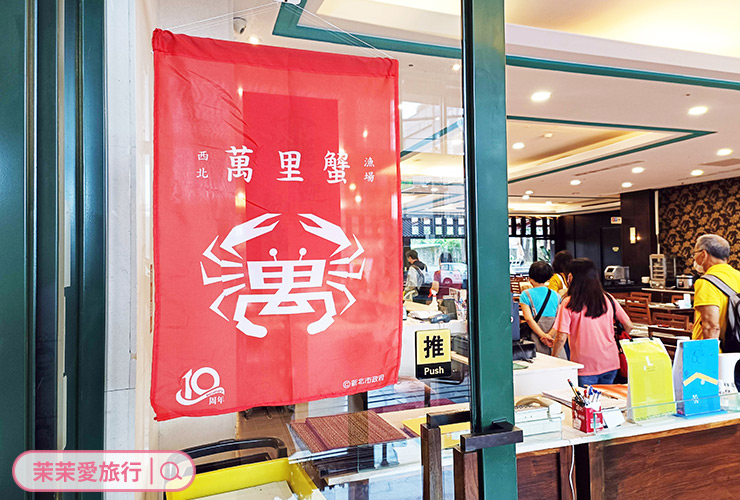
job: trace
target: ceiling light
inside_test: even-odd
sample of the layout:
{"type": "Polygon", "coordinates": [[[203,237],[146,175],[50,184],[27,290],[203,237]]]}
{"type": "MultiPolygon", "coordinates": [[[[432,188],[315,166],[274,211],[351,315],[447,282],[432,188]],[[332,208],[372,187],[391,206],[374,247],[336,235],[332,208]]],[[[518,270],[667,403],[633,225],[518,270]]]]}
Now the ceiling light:
{"type": "Polygon", "coordinates": [[[454,64],[453,64],[452,68],[454,71],[458,71],[462,68],[461,67],[460,63],[456,63],[454,64]]]}
{"type": "Polygon", "coordinates": [[[367,138],[368,136],[368,131],[367,129],[363,131],[363,138],[367,138]]]}
{"type": "Polygon", "coordinates": [[[249,36],[247,40],[250,44],[256,45],[260,43],[261,43],[261,39],[259,37],[252,35],[253,36],[249,36]]]}
{"type": "Polygon", "coordinates": [[[356,195],[358,196],[355,196],[355,201],[356,203],[360,203],[362,201],[362,197],[360,195],[356,195]]]}
{"type": "Polygon", "coordinates": [[[540,91],[533,93],[531,96],[531,100],[534,102],[543,102],[548,100],[551,96],[551,92],[547,91],[540,91]]]}
{"type": "Polygon", "coordinates": [[[709,107],[705,106],[696,106],[691,108],[690,108],[688,112],[691,115],[701,115],[707,112],[709,107]]]}
{"type": "Polygon", "coordinates": [[[349,189],[352,191],[356,190],[356,184],[352,183],[349,185],[349,189]]]}
{"type": "Polygon", "coordinates": [[[570,185],[575,186],[579,185],[583,182],[582,181],[578,179],[574,179],[570,181],[570,185]]]}
{"type": "Polygon", "coordinates": [[[632,169],[632,173],[637,174],[643,173],[645,170],[645,168],[643,167],[633,167],[632,169]]]}
{"type": "Polygon", "coordinates": [[[553,137],[553,133],[546,133],[542,136],[545,138],[551,138],[553,137]]]}
{"type": "Polygon", "coordinates": [[[544,203],[547,205],[552,205],[553,202],[549,200],[544,203]]]}
{"type": "Polygon", "coordinates": [[[695,169],[697,170],[693,170],[689,173],[693,176],[699,176],[703,175],[704,171],[699,169],[695,169]]]}
{"type": "Polygon", "coordinates": [[[517,142],[512,145],[512,147],[513,149],[518,150],[522,149],[525,147],[524,143],[520,142],[517,142]]]}
{"type": "Polygon", "coordinates": [[[525,194],[530,195],[534,194],[533,193],[533,191],[531,190],[527,190],[525,193],[525,194]]]}
{"type": "Polygon", "coordinates": [[[523,200],[527,200],[530,199],[530,196],[527,194],[523,195],[522,198],[523,200]]]}
{"type": "Polygon", "coordinates": [[[732,154],[733,150],[729,148],[722,148],[717,151],[717,155],[720,156],[727,156],[731,154],[732,154]]]}
{"type": "Polygon", "coordinates": [[[629,188],[633,186],[634,185],[630,182],[624,182],[621,184],[622,188],[629,188]]]}
{"type": "Polygon", "coordinates": [[[438,192],[439,190],[438,188],[434,187],[433,187],[429,190],[432,192],[438,192]]]}

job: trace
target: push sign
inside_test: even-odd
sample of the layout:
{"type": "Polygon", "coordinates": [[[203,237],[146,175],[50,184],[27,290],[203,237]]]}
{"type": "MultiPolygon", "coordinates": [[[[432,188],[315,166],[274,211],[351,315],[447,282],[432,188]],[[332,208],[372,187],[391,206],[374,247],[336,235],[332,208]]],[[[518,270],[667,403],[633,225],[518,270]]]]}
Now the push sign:
{"type": "Polygon", "coordinates": [[[416,377],[420,379],[429,378],[446,377],[451,375],[451,354],[450,329],[441,329],[439,330],[424,330],[416,332],[416,377]]]}

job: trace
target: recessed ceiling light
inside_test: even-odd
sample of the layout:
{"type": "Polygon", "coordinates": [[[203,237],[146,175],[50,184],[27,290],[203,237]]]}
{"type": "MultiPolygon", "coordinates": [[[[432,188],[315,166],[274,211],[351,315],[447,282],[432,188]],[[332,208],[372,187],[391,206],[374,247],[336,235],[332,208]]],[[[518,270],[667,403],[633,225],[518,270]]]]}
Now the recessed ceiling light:
{"type": "Polygon", "coordinates": [[[368,131],[366,128],[363,132],[363,138],[367,138],[368,136],[368,131]]]}
{"type": "Polygon", "coordinates": [[[543,102],[548,100],[551,96],[551,92],[547,91],[537,91],[531,95],[531,100],[535,102],[543,102]]]}
{"type": "Polygon", "coordinates": [[[688,112],[691,115],[700,115],[704,114],[708,111],[708,107],[706,106],[696,106],[691,108],[690,108],[688,112]]]}
{"type": "Polygon", "coordinates": [[[355,198],[356,203],[360,203],[362,201],[362,197],[360,195],[356,195],[355,198]]]}
{"type": "Polygon", "coordinates": [[[249,36],[247,40],[250,44],[256,45],[260,43],[261,43],[261,39],[259,37],[252,35],[253,36],[249,36]]]}
{"type": "Polygon", "coordinates": [[[699,169],[695,169],[697,170],[693,170],[689,173],[693,176],[699,176],[703,175],[704,171],[699,169]]]}
{"type": "Polygon", "coordinates": [[[461,64],[459,63],[454,63],[452,67],[453,70],[455,71],[459,71],[461,68],[461,64]]]}
{"type": "Polygon", "coordinates": [[[720,156],[727,156],[731,154],[732,154],[733,150],[729,148],[722,148],[717,151],[717,155],[720,156]]]}
{"type": "Polygon", "coordinates": [[[525,146],[525,144],[521,142],[517,142],[512,145],[512,147],[513,149],[518,150],[523,149],[525,146]]]}
{"type": "Polygon", "coordinates": [[[553,202],[549,200],[544,203],[547,205],[552,205],[553,202]]]}
{"type": "Polygon", "coordinates": [[[620,185],[624,188],[629,188],[633,186],[634,185],[630,182],[624,182],[620,185]]]}
{"type": "Polygon", "coordinates": [[[574,179],[570,181],[570,185],[576,186],[581,184],[582,182],[582,181],[578,179],[574,179]]]}
{"type": "Polygon", "coordinates": [[[439,190],[438,188],[434,187],[433,187],[429,190],[432,192],[438,192],[439,190]]]}
{"type": "Polygon", "coordinates": [[[637,174],[643,173],[645,170],[645,168],[643,167],[633,167],[632,169],[632,173],[637,174]]]}
{"type": "Polygon", "coordinates": [[[356,184],[352,183],[349,185],[349,189],[352,191],[356,190],[356,184]]]}
{"type": "Polygon", "coordinates": [[[546,133],[542,136],[545,138],[551,138],[553,137],[553,133],[546,133]]]}
{"type": "Polygon", "coordinates": [[[524,194],[531,195],[534,193],[532,190],[528,190],[524,192],[526,193],[524,194]]]}
{"type": "Polygon", "coordinates": [[[527,194],[523,195],[522,198],[523,200],[527,200],[530,199],[530,196],[527,194]]]}

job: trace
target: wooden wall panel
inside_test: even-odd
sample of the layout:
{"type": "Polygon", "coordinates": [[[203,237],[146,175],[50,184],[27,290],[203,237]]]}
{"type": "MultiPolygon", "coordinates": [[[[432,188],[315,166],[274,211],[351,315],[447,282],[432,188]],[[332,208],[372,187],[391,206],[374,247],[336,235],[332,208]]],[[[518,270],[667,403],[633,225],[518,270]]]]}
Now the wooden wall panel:
{"type": "Polygon", "coordinates": [[[517,460],[517,473],[519,500],[536,499],[571,499],[570,486],[568,479],[568,474],[570,466],[570,448],[560,448],[518,455],[517,460]]]}
{"type": "Polygon", "coordinates": [[[642,436],[637,440],[621,444],[617,442],[605,442],[603,449],[603,467],[604,499],[635,500],[664,498],[677,499],[700,499],[727,500],[740,498],[740,425],[730,425],[701,431],[680,431],[676,434],[664,433],[658,437],[642,436]]]}
{"type": "Polygon", "coordinates": [[[655,233],[655,197],[653,189],[621,194],[622,238],[622,263],[630,268],[630,278],[638,284],[642,276],[649,276],[649,254],[657,252],[657,237],[655,233]],[[636,234],[641,238],[633,244],[630,241],[630,227],[636,227],[636,234]]]}

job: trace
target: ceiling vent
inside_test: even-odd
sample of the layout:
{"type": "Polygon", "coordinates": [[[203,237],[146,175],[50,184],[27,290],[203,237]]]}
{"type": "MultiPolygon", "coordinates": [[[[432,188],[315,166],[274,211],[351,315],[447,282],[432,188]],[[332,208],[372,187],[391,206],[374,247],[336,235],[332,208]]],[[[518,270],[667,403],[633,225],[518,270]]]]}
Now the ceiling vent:
{"type": "Polygon", "coordinates": [[[740,158],[730,158],[726,159],[712,162],[703,163],[702,165],[711,166],[724,167],[728,167],[740,165],[740,158]]]}

